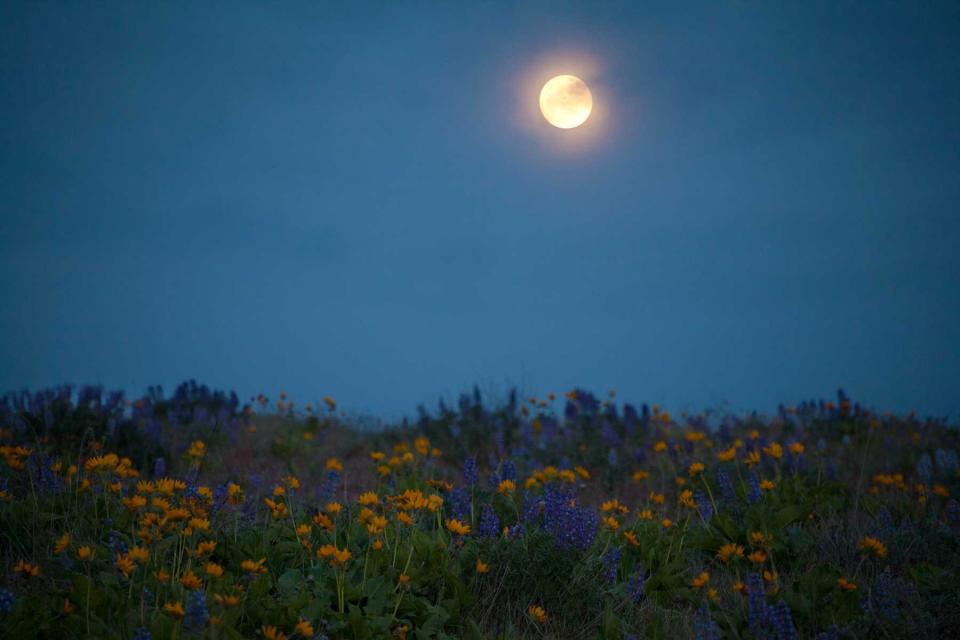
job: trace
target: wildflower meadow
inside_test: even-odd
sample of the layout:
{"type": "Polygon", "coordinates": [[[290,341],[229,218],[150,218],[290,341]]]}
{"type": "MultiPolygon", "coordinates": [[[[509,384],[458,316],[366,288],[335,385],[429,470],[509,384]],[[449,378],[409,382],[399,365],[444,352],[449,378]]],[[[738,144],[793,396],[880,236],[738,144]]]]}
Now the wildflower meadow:
{"type": "Polygon", "coordinates": [[[7,638],[224,639],[418,638],[737,638],[741,639],[960,638],[960,515],[957,429],[943,420],[876,412],[844,395],[782,407],[773,415],[675,414],[654,405],[622,403],[613,391],[596,396],[584,390],[490,402],[474,389],[454,405],[420,410],[418,419],[380,429],[361,428],[339,411],[334,398],[301,407],[284,394],[248,400],[189,381],[168,396],[159,387],[134,400],[93,386],[8,394],[0,404],[0,636],[7,638]]]}

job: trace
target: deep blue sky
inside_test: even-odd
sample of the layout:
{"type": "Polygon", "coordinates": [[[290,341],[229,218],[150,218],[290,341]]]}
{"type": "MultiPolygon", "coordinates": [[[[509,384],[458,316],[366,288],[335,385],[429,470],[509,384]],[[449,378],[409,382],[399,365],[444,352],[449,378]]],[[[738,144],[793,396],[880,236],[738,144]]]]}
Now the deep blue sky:
{"type": "Polygon", "coordinates": [[[0,389],[95,381],[135,392],[192,377],[246,394],[286,390],[303,403],[331,393],[348,409],[394,417],[473,385],[503,391],[510,382],[534,392],[617,388],[624,400],[658,401],[675,410],[720,405],[768,410],[778,403],[831,395],[839,385],[875,408],[938,414],[960,411],[960,11],[955,3],[593,3],[258,3],[4,3],[0,15],[0,389]],[[532,116],[542,80],[567,71],[581,74],[594,91],[598,110],[582,129],[563,132],[532,116]]]}

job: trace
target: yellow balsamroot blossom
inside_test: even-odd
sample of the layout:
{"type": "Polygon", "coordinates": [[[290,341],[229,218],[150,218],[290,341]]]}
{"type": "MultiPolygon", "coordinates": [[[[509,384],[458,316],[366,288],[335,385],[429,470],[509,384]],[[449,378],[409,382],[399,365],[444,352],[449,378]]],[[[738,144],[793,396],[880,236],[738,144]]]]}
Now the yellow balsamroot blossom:
{"type": "Polygon", "coordinates": [[[331,471],[343,472],[343,464],[336,458],[331,458],[326,461],[326,470],[331,471]]]}
{"type": "Polygon", "coordinates": [[[590,472],[584,467],[578,465],[574,467],[574,471],[584,480],[590,480],[591,476],[590,472]]]}
{"type": "Polygon", "coordinates": [[[174,602],[166,602],[163,607],[163,612],[172,617],[178,619],[182,618],[185,613],[184,607],[180,601],[174,602]]]}
{"type": "Polygon", "coordinates": [[[744,557],[744,548],[740,545],[733,543],[729,543],[720,547],[717,556],[719,559],[725,563],[729,563],[733,559],[744,557]]]}
{"type": "Polygon", "coordinates": [[[614,517],[608,516],[604,518],[604,523],[606,527],[615,532],[619,528],[620,524],[614,517]]]}
{"type": "Polygon", "coordinates": [[[235,606],[240,602],[240,598],[238,596],[229,594],[215,594],[214,597],[215,601],[220,605],[226,608],[230,607],[235,606]]]}
{"type": "Polygon", "coordinates": [[[281,632],[275,626],[269,625],[263,625],[261,628],[261,632],[263,636],[266,640],[286,640],[286,636],[281,632]]]}
{"type": "Polygon", "coordinates": [[[476,561],[475,567],[477,574],[483,574],[489,572],[489,564],[485,563],[478,558],[476,561]]]}
{"type": "Polygon", "coordinates": [[[801,443],[797,442],[793,442],[788,446],[788,450],[794,455],[799,455],[803,454],[805,450],[805,446],[801,443]]]}
{"type": "Polygon", "coordinates": [[[662,505],[665,503],[665,494],[651,492],[649,496],[650,501],[655,504],[662,505]]]}
{"type": "Polygon", "coordinates": [[[405,573],[401,573],[398,579],[400,585],[406,585],[410,582],[410,578],[411,579],[409,575],[405,573]]]}
{"type": "Polygon", "coordinates": [[[85,545],[80,547],[77,551],[77,558],[82,561],[92,560],[95,555],[95,551],[89,546],[85,545]]]}
{"type": "Polygon", "coordinates": [[[376,535],[382,532],[386,529],[388,522],[384,516],[375,516],[367,523],[367,530],[370,535],[376,535]]]}
{"type": "Polygon", "coordinates": [[[693,492],[688,489],[681,492],[679,499],[680,503],[685,506],[692,509],[696,508],[697,504],[693,498],[693,492]]]}
{"type": "Polygon", "coordinates": [[[453,533],[457,535],[468,535],[471,530],[470,526],[465,524],[458,520],[454,519],[448,519],[446,522],[446,528],[453,533]]]}
{"type": "Polygon", "coordinates": [[[71,538],[69,533],[64,533],[62,537],[59,538],[54,548],[54,555],[58,555],[64,552],[69,546],[71,538]]]}
{"type": "Polygon", "coordinates": [[[704,571],[697,576],[691,580],[691,586],[695,588],[700,588],[707,584],[710,579],[710,575],[708,572],[704,571]]]}
{"type": "Polygon", "coordinates": [[[300,484],[299,479],[292,475],[289,475],[284,478],[284,482],[289,490],[295,490],[300,488],[300,484]]]}
{"type": "Polygon", "coordinates": [[[201,556],[213,553],[216,549],[217,543],[216,541],[203,541],[198,544],[194,553],[195,557],[201,557],[201,556]]]}
{"type": "Polygon", "coordinates": [[[640,544],[635,533],[634,532],[625,530],[623,533],[624,538],[626,539],[631,546],[638,547],[640,546],[640,544]]]}
{"type": "Polygon", "coordinates": [[[500,482],[498,486],[498,491],[500,494],[507,495],[513,493],[516,489],[516,484],[511,480],[507,479],[500,482]]]}
{"type": "Polygon", "coordinates": [[[773,442],[768,446],[763,448],[763,452],[774,459],[778,459],[782,458],[783,454],[783,448],[779,443],[773,442]]]}
{"type": "Polygon", "coordinates": [[[311,623],[303,617],[301,617],[294,629],[294,633],[302,636],[306,638],[312,638],[314,634],[314,629],[311,623]]]}
{"type": "Polygon", "coordinates": [[[334,515],[339,514],[342,510],[342,504],[338,502],[328,502],[325,507],[325,512],[329,514],[334,515]]]}
{"type": "Polygon", "coordinates": [[[127,553],[131,560],[143,564],[150,559],[150,551],[144,547],[132,547],[127,553]]]}
{"type": "Polygon", "coordinates": [[[28,561],[20,560],[14,567],[14,572],[22,575],[25,577],[39,577],[41,574],[41,570],[39,566],[28,561]]]}
{"type": "Polygon", "coordinates": [[[749,467],[759,463],[761,459],[761,455],[757,450],[748,452],[743,461],[749,467]]]}
{"type": "Polygon", "coordinates": [[[117,552],[115,559],[115,566],[127,579],[136,568],[136,563],[127,555],[123,555],[117,552]]]}
{"type": "Polygon", "coordinates": [[[654,446],[654,451],[658,453],[666,452],[667,448],[667,445],[665,441],[658,441],[654,446]]]}
{"type": "Polygon", "coordinates": [[[648,509],[645,509],[638,512],[638,518],[642,520],[649,521],[653,520],[654,516],[652,510],[648,509]]]}
{"type": "Polygon", "coordinates": [[[705,465],[700,462],[695,462],[690,465],[688,469],[688,473],[690,477],[694,477],[701,473],[705,470],[705,465]]]}
{"type": "Polygon", "coordinates": [[[776,487],[775,483],[769,480],[763,479],[765,480],[761,480],[759,485],[761,490],[766,491],[772,490],[776,487]]]}
{"type": "Polygon", "coordinates": [[[527,609],[530,616],[539,623],[544,623],[548,618],[547,614],[543,607],[536,605],[532,605],[527,609]]]}
{"type": "Polygon", "coordinates": [[[837,581],[839,588],[844,591],[853,591],[857,589],[857,585],[853,582],[849,581],[842,577],[839,577],[837,581]]]}
{"type": "Polygon", "coordinates": [[[649,472],[644,470],[637,470],[633,472],[632,478],[634,482],[639,482],[649,477],[649,472]]]}
{"type": "Polygon", "coordinates": [[[407,513],[403,511],[399,511],[396,516],[398,521],[409,526],[414,524],[414,519],[407,513]]]}
{"type": "Polygon", "coordinates": [[[265,566],[266,559],[265,557],[256,561],[249,559],[242,561],[241,568],[245,572],[257,574],[267,573],[267,570],[265,566]]]}
{"type": "Polygon", "coordinates": [[[858,546],[858,549],[878,558],[884,558],[887,554],[887,547],[879,540],[870,536],[865,536],[858,546]]]}
{"type": "Polygon", "coordinates": [[[751,536],[751,541],[754,546],[762,546],[765,544],[769,544],[773,539],[772,535],[765,534],[761,532],[752,532],[750,538],[751,536]]]}
{"type": "Polygon", "coordinates": [[[721,462],[727,462],[732,461],[736,456],[737,447],[732,445],[730,448],[718,452],[717,457],[721,462]]]}
{"type": "Polygon", "coordinates": [[[170,574],[163,569],[161,569],[153,573],[155,578],[159,583],[163,584],[167,583],[170,579],[170,574]]]}
{"type": "Polygon", "coordinates": [[[205,565],[204,570],[207,575],[213,577],[220,577],[223,575],[224,571],[223,567],[216,563],[210,562],[205,565]]]}
{"type": "Polygon", "coordinates": [[[661,526],[666,529],[672,527],[673,525],[673,521],[667,518],[665,518],[661,520],[661,526]]]}
{"type": "Polygon", "coordinates": [[[197,459],[201,458],[205,455],[206,449],[205,443],[201,440],[195,440],[190,446],[187,453],[192,458],[197,459]]]}
{"type": "Polygon", "coordinates": [[[318,557],[325,559],[333,566],[345,566],[350,559],[352,555],[348,548],[340,549],[335,546],[330,544],[326,544],[318,548],[316,553],[318,557]]]}
{"type": "Polygon", "coordinates": [[[202,581],[191,569],[181,576],[179,581],[187,590],[198,590],[202,588],[202,581]]]}
{"type": "Polygon", "coordinates": [[[365,506],[371,506],[379,504],[380,502],[378,495],[374,492],[365,492],[358,497],[358,504],[365,506]]]}
{"type": "Polygon", "coordinates": [[[334,530],[334,525],[332,520],[325,514],[321,512],[313,516],[312,521],[315,525],[325,530],[330,531],[334,530]]]}
{"type": "Polygon", "coordinates": [[[751,553],[748,558],[752,563],[757,564],[763,564],[767,559],[767,555],[764,551],[758,550],[751,553]]]}
{"type": "Polygon", "coordinates": [[[244,502],[245,497],[240,485],[230,482],[227,488],[228,501],[232,504],[240,504],[244,502]]]}

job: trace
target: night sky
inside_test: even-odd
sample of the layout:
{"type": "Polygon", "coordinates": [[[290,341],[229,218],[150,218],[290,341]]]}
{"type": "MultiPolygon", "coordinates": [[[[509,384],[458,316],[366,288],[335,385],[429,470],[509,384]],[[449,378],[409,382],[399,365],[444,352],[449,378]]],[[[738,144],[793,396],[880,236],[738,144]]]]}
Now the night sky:
{"type": "Polygon", "coordinates": [[[152,383],[171,388],[188,377],[248,396],[285,390],[302,404],[330,393],[346,409],[394,418],[473,386],[501,396],[512,383],[529,393],[615,387],[625,400],[658,402],[674,411],[712,407],[764,410],[846,389],[853,398],[878,409],[956,416],[960,406],[960,6],[955,3],[774,3],[721,1],[697,3],[237,3],[2,3],[0,11],[0,391],[65,383],[98,383],[140,394],[152,383]],[[581,76],[594,92],[595,112],[583,127],[566,131],[550,127],[536,109],[543,82],[563,72],[581,76]]]}

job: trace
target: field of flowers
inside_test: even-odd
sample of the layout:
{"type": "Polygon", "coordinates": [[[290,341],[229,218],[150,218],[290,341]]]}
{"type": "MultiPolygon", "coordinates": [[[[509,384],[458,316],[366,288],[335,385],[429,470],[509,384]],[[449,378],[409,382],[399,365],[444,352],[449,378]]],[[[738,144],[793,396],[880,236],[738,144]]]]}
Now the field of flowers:
{"type": "Polygon", "coordinates": [[[457,407],[421,408],[419,420],[372,432],[352,427],[329,396],[318,406],[297,406],[286,396],[241,400],[190,381],[168,397],[157,387],[135,401],[91,386],[9,394],[0,403],[0,638],[291,638],[960,638],[960,515],[957,429],[940,420],[875,413],[844,396],[781,408],[775,416],[673,415],[655,406],[621,404],[612,391],[600,398],[581,390],[539,398],[510,397],[492,407],[476,392],[462,396],[457,407]]]}

